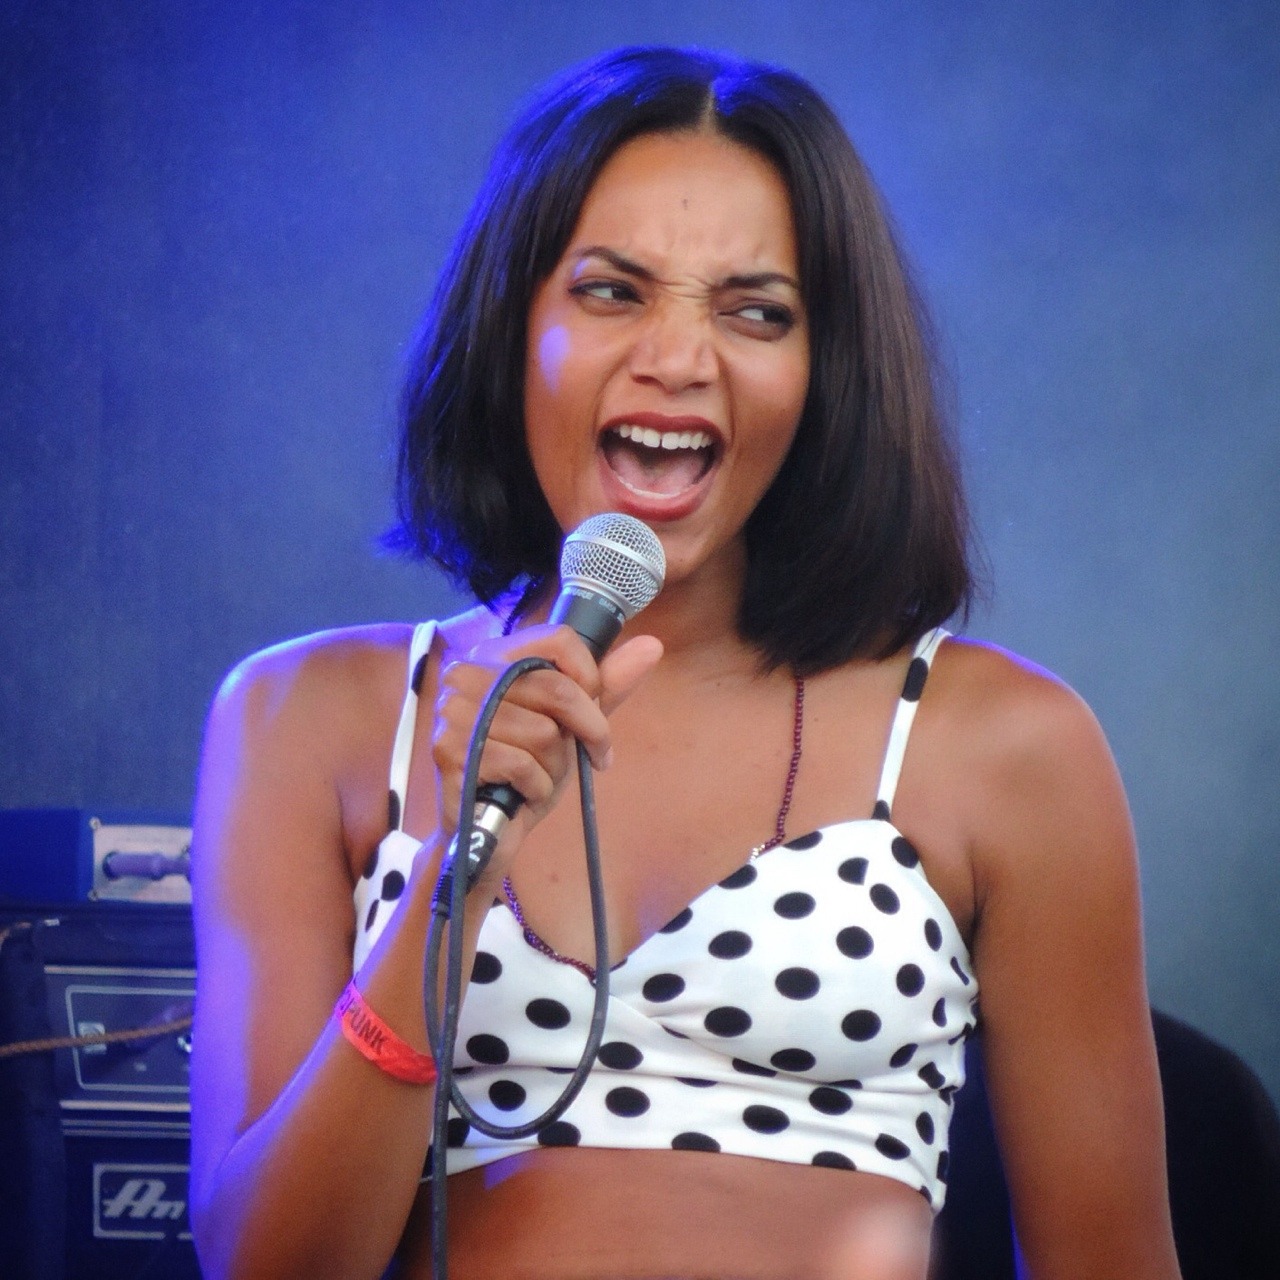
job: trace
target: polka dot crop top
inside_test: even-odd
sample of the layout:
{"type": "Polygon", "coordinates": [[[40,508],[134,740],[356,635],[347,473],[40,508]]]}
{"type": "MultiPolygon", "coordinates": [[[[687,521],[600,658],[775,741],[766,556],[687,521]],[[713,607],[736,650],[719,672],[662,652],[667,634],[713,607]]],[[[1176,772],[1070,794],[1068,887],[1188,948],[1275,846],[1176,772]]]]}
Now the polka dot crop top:
{"type": "MultiPolygon", "coordinates": [[[[891,823],[892,802],[912,722],[934,654],[947,633],[937,629],[918,645],[892,723],[873,815],[834,824],[771,849],[711,887],[613,968],[605,1034],[597,1063],[578,1097],[561,1118],[522,1141],[491,1140],[454,1115],[449,1128],[449,1172],[467,1170],[540,1145],[690,1150],[720,1152],[873,1173],[903,1181],[940,1209],[947,1179],[947,1137],[953,1096],[963,1082],[963,1042],[975,1023],[977,986],[965,944],[946,906],[926,879],[915,848],[891,823]]],[[[578,1062],[590,1019],[595,990],[588,976],[530,946],[506,901],[497,901],[487,914],[461,1016],[456,1064],[458,1081],[475,1111],[501,1125],[518,1124],[547,1109],[578,1062]]],[[[395,906],[419,843],[401,829],[419,682],[434,631],[427,623],[414,632],[407,699],[393,750],[391,811],[396,821],[357,885],[355,967],[362,963],[395,906]]]]}

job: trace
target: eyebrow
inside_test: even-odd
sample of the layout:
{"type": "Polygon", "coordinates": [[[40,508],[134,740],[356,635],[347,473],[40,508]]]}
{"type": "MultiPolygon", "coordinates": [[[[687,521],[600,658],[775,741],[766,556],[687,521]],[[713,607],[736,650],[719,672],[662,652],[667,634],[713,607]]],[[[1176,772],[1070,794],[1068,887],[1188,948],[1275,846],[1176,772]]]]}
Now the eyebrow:
{"type": "MultiPolygon", "coordinates": [[[[593,257],[602,259],[622,273],[647,282],[655,282],[658,278],[649,269],[604,246],[587,246],[576,255],[579,264],[585,259],[593,257]]],[[[774,284],[782,284],[799,292],[799,282],[784,272],[765,272],[731,275],[719,281],[717,287],[728,288],[759,288],[774,284]]]]}

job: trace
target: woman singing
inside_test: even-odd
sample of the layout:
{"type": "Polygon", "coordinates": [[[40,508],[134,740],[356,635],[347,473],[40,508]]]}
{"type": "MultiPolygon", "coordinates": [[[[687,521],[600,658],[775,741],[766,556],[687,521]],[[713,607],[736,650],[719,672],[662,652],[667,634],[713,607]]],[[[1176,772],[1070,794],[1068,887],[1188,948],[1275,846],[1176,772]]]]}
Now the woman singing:
{"type": "Polygon", "coordinates": [[[433,1105],[422,968],[431,899],[458,818],[464,758],[482,701],[509,663],[533,655],[555,663],[516,682],[492,724],[479,779],[514,786],[525,800],[471,894],[463,920],[466,985],[454,1064],[477,1113],[510,1124],[544,1111],[579,1058],[596,986],[573,743],[584,743],[595,779],[612,973],[604,1044],[583,1090],[562,1117],[522,1140],[492,1139],[457,1118],[448,1132],[448,1259],[451,1278],[925,1280],[932,1218],[946,1195],[949,1114],[980,1005],[987,1078],[1028,1272],[1036,1280],[1177,1280],[1165,1185],[1161,1104],[1143,974],[1137,869],[1124,794],[1097,722],[1070,689],[1025,661],[941,629],[969,602],[968,521],[938,402],[923,318],[873,187],[836,117],[808,84],[786,71],[698,51],[625,49],[573,70],[533,100],[500,147],[421,330],[402,403],[399,541],[475,593],[476,609],[420,628],[386,625],[307,637],[251,657],[230,676],[211,710],[200,779],[195,857],[199,990],[192,1083],[192,1214],[202,1263],[211,1277],[327,1276],[431,1275],[430,1179],[424,1177],[433,1105]],[[599,662],[569,628],[548,624],[564,534],[603,511],[634,516],[654,530],[666,555],[666,585],[599,662]]]}

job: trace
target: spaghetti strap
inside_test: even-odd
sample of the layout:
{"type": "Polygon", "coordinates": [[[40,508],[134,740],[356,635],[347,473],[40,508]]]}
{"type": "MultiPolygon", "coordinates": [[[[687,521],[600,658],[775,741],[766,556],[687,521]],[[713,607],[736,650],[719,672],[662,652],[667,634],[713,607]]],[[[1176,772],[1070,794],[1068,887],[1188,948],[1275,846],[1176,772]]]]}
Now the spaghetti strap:
{"type": "Polygon", "coordinates": [[[414,740],[419,699],[418,695],[427,659],[436,631],[436,622],[428,621],[416,625],[412,637],[409,656],[406,693],[392,749],[389,783],[389,830],[402,830],[407,797],[407,790],[414,740]]]}
{"type": "Polygon", "coordinates": [[[951,634],[939,626],[927,633],[918,642],[911,661],[890,730],[888,742],[877,792],[874,816],[885,820],[889,819],[904,759],[910,732],[930,668],[942,641],[951,634]]]}

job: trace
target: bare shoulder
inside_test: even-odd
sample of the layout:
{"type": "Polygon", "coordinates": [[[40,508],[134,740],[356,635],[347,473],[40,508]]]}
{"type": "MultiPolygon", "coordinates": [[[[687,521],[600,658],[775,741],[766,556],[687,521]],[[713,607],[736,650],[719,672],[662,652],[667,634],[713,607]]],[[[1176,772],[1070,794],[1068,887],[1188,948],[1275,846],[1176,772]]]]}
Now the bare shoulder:
{"type": "Polygon", "coordinates": [[[337,630],[322,631],[282,642],[247,656],[225,676],[214,703],[215,713],[235,709],[270,718],[291,711],[329,711],[365,696],[385,682],[389,670],[398,663],[401,672],[413,629],[408,624],[378,624],[337,630]]]}
{"type": "Polygon", "coordinates": [[[1065,831],[1074,826],[1082,838],[1074,848],[1127,849],[1129,838],[1127,807],[1111,752],[1095,715],[1080,695],[1059,678],[1035,663],[994,645],[954,638],[942,648],[931,683],[932,713],[954,755],[963,762],[970,846],[977,881],[1014,870],[1034,873],[1036,861],[1055,856],[1065,831]],[[1094,826],[1107,828],[1109,839],[1094,826]]]}
{"type": "MultiPolygon", "coordinates": [[[[227,812],[251,813],[256,829],[276,829],[290,814],[307,828],[288,844],[273,840],[269,857],[295,848],[312,860],[323,848],[342,853],[345,864],[358,870],[386,830],[387,782],[390,753],[409,678],[408,660],[414,629],[409,623],[383,623],[319,632],[292,639],[251,654],[229,671],[214,699],[206,729],[196,823],[208,833],[227,812]]],[[[469,649],[493,618],[486,610],[475,609],[437,623],[442,640],[434,649],[445,652],[469,649]]],[[[430,698],[438,658],[432,658],[422,692],[430,698]]]]}
{"type": "Polygon", "coordinates": [[[955,637],[942,648],[933,681],[939,686],[931,691],[939,714],[955,732],[963,732],[968,740],[967,758],[988,784],[1010,786],[1025,784],[1041,774],[1057,774],[1075,764],[1112,767],[1110,753],[1098,721],[1084,699],[1063,680],[1034,662],[994,645],[955,637]]]}
{"type": "Polygon", "coordinates": [[[1040,665],[997,645],[954,636],[941,649],[932,681],[941,687],[935,695],[982,733],[982,742],[997,754],[1009,752],[1016,756],[1028,751],[1051,750],[1061,735],[1099,734],[1098,723],[1084,700],[1060,678],[1040,665]]]}
{"type": "Polygon", "coordinates": [[[195,848],[197,869],[207,874],[213,861],[225,869],[239,859],[266,875],[274,865],[340,853],[351,844],[350,816],[342,805],[362,752],[393,731],[395,666],[402,666],[409,628],[378,626],[320,633],[284,642],[246,657],[226,677],[214,698],[206,724],[196,801],[195,848]],[[281,838],[286,827],[294,831],[293,839],[281,838]]]}
{"type": "MultiPolygon", "coordinates": [[[[266,715],[294,706],[331,712],[348,704],[362,705],[370,695],[390,688],[398,698],[402,695],[406,676],[405,663],[415,627],[406,623],[378,623],[313,633],[278,643],[247,656],[228,673],[219,690],[214,708],[232,704],[249,705],[266,715]]],[[[494,632],[494,614],[478,606],[435,623],[447,650],[463,653],[494,632]]]]}
{"type": "MultiPolygon", "coordinates": [[[[391,748],[409,676],[407,662],[414,627],[397,622],[318,632],[274,645],[244,658],[225,678],[213,702],[206,729],[197,812],[197,834],[214,831],[227,815],[243,813],[256,830],[276,833],[268,848],[255,850],[254,863],[305,856],[311,866],[329,850],[349,869],[358,870],[386,829],[387,779],[391,748]],[[280,828],[288,820],[299,828],[294,840],[279,840],[280,828]]],[[[236,844],[242,849],[263,843],[246,835],[236,844]]]]}

